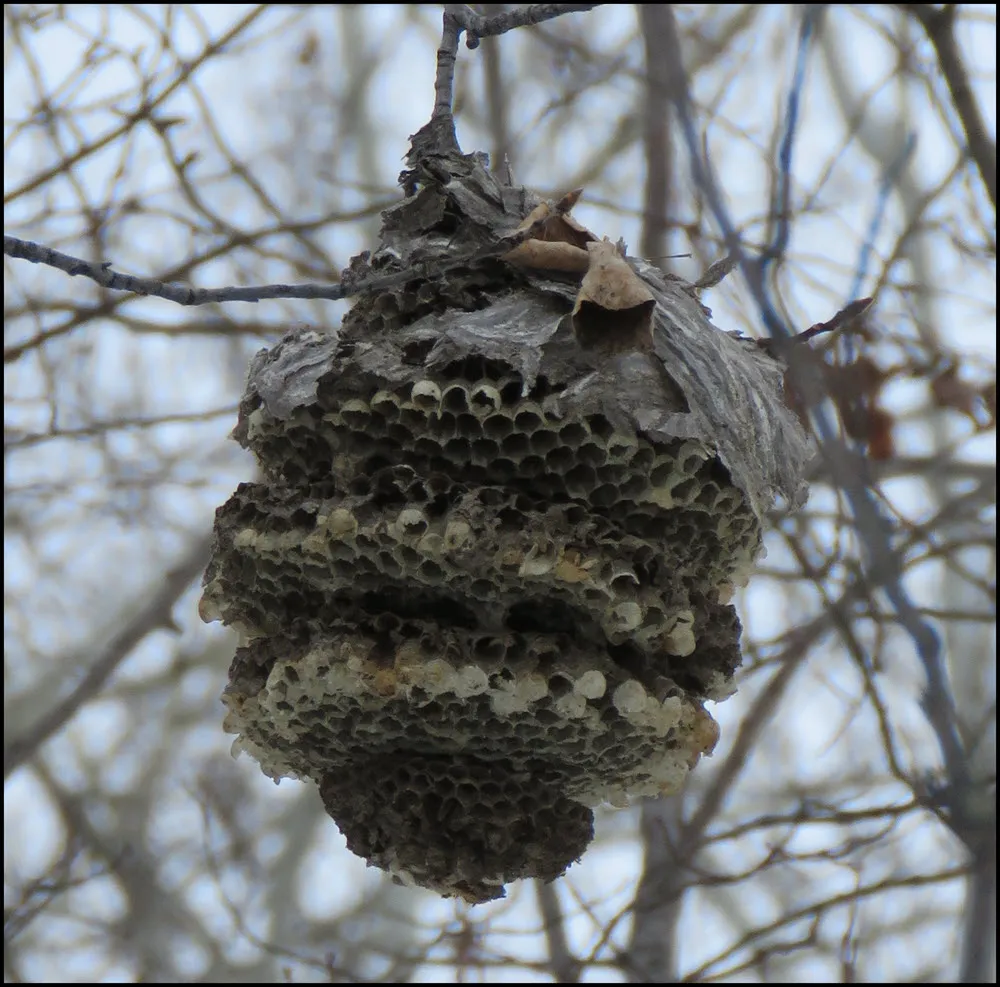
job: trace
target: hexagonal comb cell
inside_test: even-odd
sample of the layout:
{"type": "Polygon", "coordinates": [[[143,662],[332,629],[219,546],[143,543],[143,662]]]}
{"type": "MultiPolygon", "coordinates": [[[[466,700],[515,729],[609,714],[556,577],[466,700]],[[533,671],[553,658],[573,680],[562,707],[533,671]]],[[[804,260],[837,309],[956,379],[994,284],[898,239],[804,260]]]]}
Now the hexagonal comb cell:
{"type": "Polygon", "coordinates": [[[460,755],[442,756],[401,753],[360,760],[327,774],[320,780],[320,792],[327,811],[339,823],[351,851],[396,874],[399,879],[477,904],[503,896],[506,882],[523,876],[551,880],[562,874],[570,863],[580,857],[593,838],[593,815],[590,809],[562,795],[544,769],[515,771],[505,764],[473,761],[460,755]]]}
{"type": "MultiPolygon", "coordinates": [[[[703,702],[727,698],[739,660],[739,622],[728,599],[747,579],[761,543],[760,494],[727,465],[740,460],[727,436],[743,427],[739,420],[717,443],[702,402],[698,417],[658,354],[624,352],[597,368],[575,343],[566,318],[574,295],[556,283],[513,291],[501,269],[488,267],[358,300],[339,338],[301,329],[255,360],[234,435],[259,461],[261,482],[242,485],[216,515],[214,554],[205,577],[202,613],[236,627],[242,637],[224,696],[235,751],[249,752],[269,776],[310,779],[355,852],[407,882],[476,902],[502,896],[504,883],[523,877],[555,878],[583,853],[592,837],[592,807],[674,791],[718,735],[703,702]]],[[[770,392],[751,406],[770,408],[770,392]]]]}

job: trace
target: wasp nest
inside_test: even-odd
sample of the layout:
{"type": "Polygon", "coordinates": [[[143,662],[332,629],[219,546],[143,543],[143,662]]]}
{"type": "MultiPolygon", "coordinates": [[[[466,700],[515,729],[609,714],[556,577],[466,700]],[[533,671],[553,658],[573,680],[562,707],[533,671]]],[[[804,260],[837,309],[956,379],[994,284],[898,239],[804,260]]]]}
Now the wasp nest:
{"type": "MultiPolygon", "coordinates": [[[[592,840],[592,807],[675,791],[718,733],[703,703],[728,697],[739,660],[739,623],[729,601],[734,587],[745,584],[761,545],[761,515],[778,493],[797,499],[807,444],[780,397],[781,367],[753,346],[715,329],[690,288],[619,254],[611,259],[634,284],[624,306],[584,277],[489,259],[361,297],[338,334],[299,329],[254,361],[235,436],[258,458],[262,482],[242,485],[217,515],[215,552],[204,582],[203,614],[238,628],[242,638],[225,694],[227,728],[270,776],[311,779],[355,852],[404,881],[476,902],[502,896],[505,882],[522,877],[556,878],[592,840]]],[[[526,192],[500,187],[472,156],[453,160],[454,181],[429,183],[385,216],[382,244],[365,271],[406,271],[447,250],[474,251],[508,232],[532,211],[526,192]]]]}

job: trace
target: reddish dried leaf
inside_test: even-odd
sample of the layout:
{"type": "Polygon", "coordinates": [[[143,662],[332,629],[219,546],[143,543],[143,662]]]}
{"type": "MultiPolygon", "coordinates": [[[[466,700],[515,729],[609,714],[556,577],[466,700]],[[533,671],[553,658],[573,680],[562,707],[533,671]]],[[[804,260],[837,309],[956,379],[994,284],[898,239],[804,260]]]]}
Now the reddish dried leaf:
{"type": "Polygon", "coordinates": [[[893,435],[894,419],[890,413],[880,408],[872,408],[868,415],[868,456],[875,461],[885,461],[892,458],[895,453],[893,435]]]}
{"type": "Polygon", "coordinates": [[[582,273],[587,270],[589,260],[585,250],[588,243],[597,241],[596,236],[571,217],[568,212],[578,201],[582,192],[582,188],[566,194],[555,206],[555,211],[548,203],[543,203],[534,208],[518,227],[518,231],[525,231],[537,225],[531,239],[505,254],[503,258],[509,262],[530,268],[582,273]]]}
{"type": "Polygon", "coordinates": [[[583,187],[579,187],[565,194],[558,202],[556,208],[558,212],[564,214],[570,212],[578,202],[584,191],[583,187]]]}
{"type": "Polygon", "coordinates": [[[960,379],[957,366],[952,365],[931,379],[931,392],[936,406],[943,409],[948,408],[959,411],[969,416],[975,424],[979,424],[976,413],[979,394],[975,388],[960,379]]]}
{"type": "Polygon", "coordinates": [[[808,428],[809,422],[808,412],[811,405],[807,404],[800,390],[795,386],[794,377],[790,369],[786,369],[783,378],[783,395],[786,406],[794,412],[804,427],[808,428]]]}
{"type": "Polygon", "coordinates": [[[891,375],[868,356],[859,356],[853,363],[842,368],[843,372],[841,384],[845,390],[853,392],[868,399],[873,405],[878,399],[882,389],[891,375]]]}

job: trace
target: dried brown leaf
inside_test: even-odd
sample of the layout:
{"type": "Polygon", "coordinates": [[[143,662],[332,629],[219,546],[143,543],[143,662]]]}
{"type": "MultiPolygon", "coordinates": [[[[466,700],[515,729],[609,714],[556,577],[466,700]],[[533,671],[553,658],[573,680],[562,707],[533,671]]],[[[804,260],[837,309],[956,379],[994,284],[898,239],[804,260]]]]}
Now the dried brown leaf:
{"type": "Polygon", "coordinates": [[[540,228],[532,235],[532,240],[568,243],[585,250],[587,243],[596,241],[597,237],[568,214],[583,193],[583,188],[568,193],[553,207],[546,203],[542,203],[534,208],[517,227],[517,232],[522,232],[540,223],[540,228]]]}
{"type": "Polygon", "coordinates": [[[582,195],[584,190],[582,186],[565,194],[559,201],[556,208],[559,213],[564,214],[568,213],[575,207],[582,195]]]}
{"type": "Polygon", "coordinates": [[[520,232],[529,228],[551,214],[551,208],[547,203],[543,202],[534,208],[517,227],[517,231],[520,232]]]}
{"type": "Polygon", "coordinates": [[[589,266],[580,289],[573,312],[574,329],[581,347],[606,349],[613,351],[650,348],[652,344],[653,313],[656,305],[652,292],[623,258],[615,244],[606,240],[587,244],[589,266]]]}
{"type": "Polygon", "coordinates": [[[585,250],[566,242],[550,242],[532,239],[503,255],[503,259],[510,263],[529,268],[577,273],[584,273],[588,269],[589,257],[585,250]]]}
{"type": "Polygon", "coordinates": [[[556,241],[561,241],[572,244],[582,249],[586,249],[586,244],[597,241],[597,237],[579,223],[570,215],[552,217],[545,225],[543,232],[545,240],[556,241]]]}

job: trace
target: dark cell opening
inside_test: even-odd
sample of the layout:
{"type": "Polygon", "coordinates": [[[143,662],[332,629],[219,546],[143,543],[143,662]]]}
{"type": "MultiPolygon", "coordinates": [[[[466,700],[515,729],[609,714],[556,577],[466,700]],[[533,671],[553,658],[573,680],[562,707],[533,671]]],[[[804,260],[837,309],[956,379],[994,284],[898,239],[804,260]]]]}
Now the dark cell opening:
{"type": "Polygon", "coordinates": [[[580,614],[561,600],[549,598],[534,598],[515,603],[507,613],[506,626],[511,630],[524,633],[536,632],[574,634],[581,625],[580,614]]]}
{"type": "Polygon", "coordinates": [[[421,366],[425,364],[426,358],[435,344],[436,340],[432,338],[408,343],[403,347],[402,355],[404,363],[412,365],[421,366]]]}
{"type": "Polygon", "coordinates": [[[390,587],[377,591],[366,592],[361,599],[361,606],[370,613],[390,612],[404,618],[430,620],[435,621],[443,625],[472,629],[477,626],[477,618],[472,609],[449,597],[409,591],[394,587],[390,587]]]}

